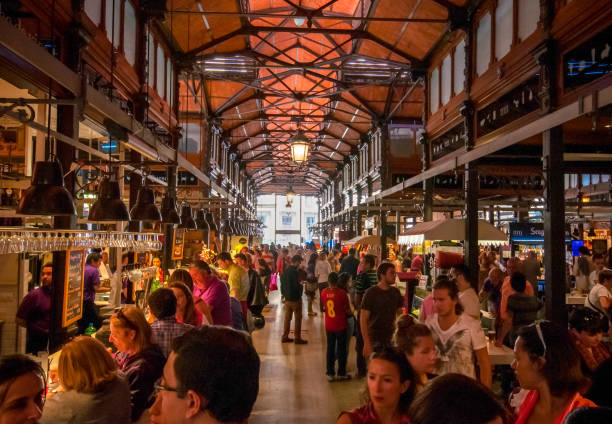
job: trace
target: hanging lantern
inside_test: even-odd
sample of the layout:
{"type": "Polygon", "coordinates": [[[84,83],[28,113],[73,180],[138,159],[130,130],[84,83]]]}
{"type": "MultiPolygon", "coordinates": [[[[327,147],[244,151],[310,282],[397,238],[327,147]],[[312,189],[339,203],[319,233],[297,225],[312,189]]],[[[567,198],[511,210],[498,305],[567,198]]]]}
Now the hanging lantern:
{"type": "Polygon", "coordinates": [[[72,196],[65,187],[62,167],[59,161],[56,159],[51,161],[36,162],[32,176],[31,185],[25,192],[20,201],[16,211],[19,214],[32,215],[67,216],[76,215],[76,210],[74,205],[72,196]]]}
{"type": "Polygon", "coordinates": [[[305,162],[308,159],[309,141],[308,139],[299,129],[297,133],[293,138],[290,145],[291,149],[291,156],[293,161],[299,165],[305,162]]]}
{"type": "Polygon", "coordinates": [[[89,221],[130,221],[130,216],[126,206],[121,198],[119,184],[117,181],[112,180],[108,177],[105,177],[101,182],[99,188],[97,201],[93,205],[90,211],[88,218],[89,221]]]}
{"type": "Polygon", "coordinates": [[[295,198],[296,194],[292,189],[291,185],[286,195],[287,199],[287,203],[289,204],[289,208],[295,198]]]}

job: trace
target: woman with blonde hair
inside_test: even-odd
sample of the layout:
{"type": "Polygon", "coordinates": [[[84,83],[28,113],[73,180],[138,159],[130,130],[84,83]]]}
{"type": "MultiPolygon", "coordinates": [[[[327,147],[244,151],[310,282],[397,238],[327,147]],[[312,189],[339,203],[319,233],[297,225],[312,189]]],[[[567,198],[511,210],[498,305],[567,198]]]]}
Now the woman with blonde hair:
{"type": "Polygon", "coordinates": [[[129,396],[130,392],[126,381],[118,375],[118,368],[112,357],[101,343],[92,337],[84,336],[79,336],[64,346],[60,355],[58,369],[59,381],[63,390],[47,400],[40,424],[82,423],[95,424],[114,423],[112,424],[129,424],[131,420],[129,396]]]}
{"type": "Polygon", "coordinates": [[[120,370],[126,377],[130,390],[131,411],[132,421],[137,421],[145,410],[150,407],[155,383],[161,376],[165,362],[165,358],[159,347],[151,343],[151,329],[142,311],[134,306],[129,306],[112,315],[110,322],[110,340],[118,350],[114,358],[120,370]]]}

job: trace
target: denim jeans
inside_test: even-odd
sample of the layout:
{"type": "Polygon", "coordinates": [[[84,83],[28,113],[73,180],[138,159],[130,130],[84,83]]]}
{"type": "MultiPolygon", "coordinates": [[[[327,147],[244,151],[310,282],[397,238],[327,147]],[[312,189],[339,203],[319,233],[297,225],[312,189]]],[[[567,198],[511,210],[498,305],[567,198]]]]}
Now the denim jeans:
{"type": "Polygon", "coordinates": [[[347,330],[346,328],[347,336],[346,342],[347,346],[347,353],[349,348],[351,338],[354,334],[355,328],[355,318],[354,316],[350,316],[348,317],[347,318],[347,330]]]}
{"type": "Polygon", "coordinates": [[[338,332],[334,332],[326,331],[327,337],[327,375],[332,376],[336,375],[335,372],[335,363],[337,357],[338,359],[338,375],[342,376],[346,375],[346,368],[348,352],[347,349],[347,334],[346,329],[338,332]]]}

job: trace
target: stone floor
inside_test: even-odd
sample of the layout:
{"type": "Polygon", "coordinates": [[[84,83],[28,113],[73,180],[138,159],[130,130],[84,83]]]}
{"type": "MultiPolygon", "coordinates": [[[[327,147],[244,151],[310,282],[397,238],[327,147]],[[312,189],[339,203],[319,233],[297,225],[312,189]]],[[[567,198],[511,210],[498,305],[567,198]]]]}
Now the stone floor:
{"type": "MultiPolygon", "coordinates": [[[[283,310],[278,292],[272,292],[270,296],[270,304],[264,311],[266,322],[264,329],[253,332],[254,344],[262,361],[261,366],[259,395],[249,422],[254,424],[294,423],[298,424],[317,423],[334,423],[340,411],[360,406],[360,393],[366,381],[355,379],[342,382],[327,382],[325,374],[325,355],[326,345],[323,318],[320,313],[315,317],[304,316],[302,324],[302,335],[309,343],[305,345],[296,345],[292,343],[280,344],[283,322],[283,310]]],[[[348,373],[355,375],[354,337],[350,348],[348,373]]]]}

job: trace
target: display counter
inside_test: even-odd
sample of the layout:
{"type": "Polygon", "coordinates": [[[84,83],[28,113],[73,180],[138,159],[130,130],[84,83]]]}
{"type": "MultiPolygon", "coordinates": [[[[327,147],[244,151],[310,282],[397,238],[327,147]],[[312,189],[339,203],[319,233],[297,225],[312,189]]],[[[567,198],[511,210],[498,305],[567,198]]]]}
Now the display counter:
{"type": "Polygon", "coordinates": [[[567,293],[565,297],[566,301],[566,305],[585,305],[586,299],[587,299],[587,295],[586,294],[578,293],[567,293]]]}

